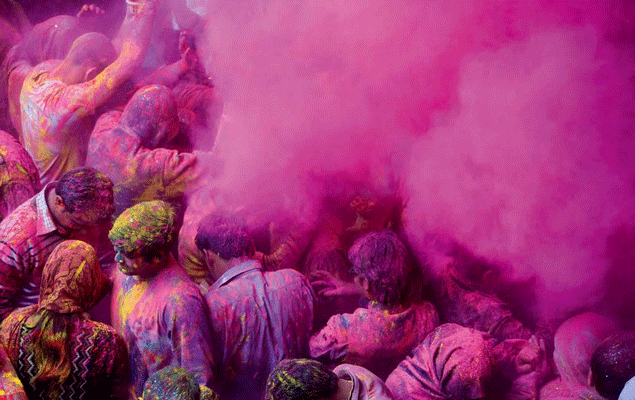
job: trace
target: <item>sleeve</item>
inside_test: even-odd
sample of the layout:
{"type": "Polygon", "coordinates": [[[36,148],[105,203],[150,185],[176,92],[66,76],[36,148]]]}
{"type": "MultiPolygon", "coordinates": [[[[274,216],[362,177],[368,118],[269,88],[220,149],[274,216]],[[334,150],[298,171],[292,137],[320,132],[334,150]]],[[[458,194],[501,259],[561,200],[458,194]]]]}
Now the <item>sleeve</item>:
{"type": "Polygon", "coordinates": [[[115,345],[115,355],[112,374],[112,383],[110,399],[115,400],[126,400],[131,398],[132,388],[130,381],[129,360],[127,347],[123,339],[120,335],[116,334],[115,345]]]}
{"type": "Polygon", "coordinates": [[[349,324],[348,317],[344,314],[332,316],[325,327],[320,331],[311,337],[309,344],[311,357],[321,361],[327,364],[334,363],[338,363],[345,359],[348,354],[349,346],[348,331],[346,328],[349,324]]]}
{"type": "Polygon", "coordinates": [[[16,308],[13,300],[19,288],[24,285],[24,280],[21,265],[21,257],[7,242],[0,242],[0,320],[4,319],[16,308]]]}
{"type": "Polygon", "coordinates": [[[209,325],[209,312],[207,304],[195,286],[197,293],[185,293],[175,296],[167,312],[169,335],[172,339],[173,353],[180,366],[192,374],[198,383],[211,387],[215,377],[213,372],[215,367],[211,336],[211,329],[209,325]]]}

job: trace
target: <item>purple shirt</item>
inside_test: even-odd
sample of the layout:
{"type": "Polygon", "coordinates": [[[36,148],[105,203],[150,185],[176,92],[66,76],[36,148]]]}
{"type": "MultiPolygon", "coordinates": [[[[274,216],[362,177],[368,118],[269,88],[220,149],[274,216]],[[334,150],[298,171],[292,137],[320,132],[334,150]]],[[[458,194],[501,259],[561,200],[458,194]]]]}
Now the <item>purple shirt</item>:
{"type": "Polygon", "coordinates": [[[184,368],[193,375],[198,383],[209,386],[213,381],[213,359],[207,306],[197,285],[190,279],[171,255],[168,265],[155,276],[147,280],[141,280],[134,276],[126,276],[117,270],[113,291],[112,313],[113,325],[124,338],[128,346],[131,362],[132,379],[137,395],[141,395],[144,383],[151,374],[167,366],[176,366],[184,368]]]}
{"type": "Polygon", "coordinates": [[[264,272],[260,263],[253,259],[227,270],[212,286],[206,296],[210,308],[214,337],[219,364],[222,368],[220,382],[221,398],[234,399],[262,399],[267,377],[276,364],[286,358],[305,358],[308,354],[308,342],[312,328],[315,296],[307,279],[296,270],[286,269],[273,272],[264,272]]]}
{"type": "Polygon", "coordinates": [[[352,314],[341,314],[332,316],[325,327],[311,338],[310,345],[311,356],[327,363],[339,363],[343,362],[362,366],[368,369],[383,379],[439,324],[439,318],[435,308],[430,302],[425,302],[408,307],[399,306],[388,309],[375,302],[371,302],[367,308],[359,308],[352,314]]]}
{"type": "Polygon", "coordinates": [[[394,400],[393,395],[383,381],[369,370],[359,366],[347,364],[341,364],[332,371],[338,376],[338,378],[350,380],[353,382],[353,387],[350,400],[394,400]]]}

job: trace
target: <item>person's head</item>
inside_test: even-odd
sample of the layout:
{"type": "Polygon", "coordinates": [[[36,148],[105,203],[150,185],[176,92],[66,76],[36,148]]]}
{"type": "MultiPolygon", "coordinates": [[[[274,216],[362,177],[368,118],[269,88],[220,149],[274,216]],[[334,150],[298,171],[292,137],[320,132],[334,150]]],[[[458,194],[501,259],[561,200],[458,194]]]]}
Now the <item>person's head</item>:
{"type": "Polygon", "coordinates": [[[61,314],[83,313],[94,307],[107,293],[111,287],[109,279],[101,270],[94,247],[86,243],[78,240],[67,240],[57,245],[49,257],[43,269],[40,287],[40,295],[38,303],[38,309],[44,309],[61,314]]]}
{"type": "Polygon", "coordinates": [[[68,231],[76,231],[101,224],[110,220],[114,211],[113,182],[105,175],[90,167],[81,167],[66,172],[57,183],[51,206],[51,211],[58,225],[68,231]]]}
{"type": "Polygon", "coordinates": [[[210,115],[211,108],[215,98],[213,88],[208,86],[189,82],[179,83],[172,91],[174,95],[178,108],[181,108],[191,110],[196,116],[195,124],[200,127],[206,127],[208,124],[208,119],[210,115]]]}
{"type": "Polygon", "coordinates": [[[116,252],[115,258],[118,263],[120,271],[127,275],[135,275],[143,277],[153,276],[166,265],[168,255],[176,238],[176,220],[175,213],[172,207],[163,201],[157,200],[140,203],[127,209],[116,219],[108,236],[113,245],[116,252]]]}
{"type": "MultiPolygon", "coordinates": [[[[228,261],[234,259],[239,259],[253,256],[255,251],[253,241],[249,234],[246,226],[236,218],[228,217],[219,214],[213,213],[207,215],[200,221],[195,240],[196,247],[205,254],[208,267],[213,274],[214,261],[228,261]]],[[[220,276],[212,276],[215,280],[220,276]]]]}
{"type": "Polygon", "coordinates": [[[38,305],[34,316],[28,320],[27,325],[33,329],[34,334],[31,344],[35,363],[38,367],[36,374],[31,378],[31,383],[35,388],[47,394],[49,398],[58,398],[60,386],[67,378],[71,371],[73,350],[71,346],[70,330],[73,318],[80,318],[79,314],[88,311],[102,299],[110,289],[111,285],[109,280],[100,268],[95,250],[85,242],[70,240],[59,244],[50,255],[43,269],[38,305]]]}
{"type": "Polygon", "coordinates": [[[100,73],[117,58],[117,53],[108,37],[100,33],[90,32],[79,36],[73,43],[63,63],[66,67],[71,68],[76,72],[71,80],[66,83],[73,84],[88,81],[94,78],[100,73]]]}
{"type": "Polygon", "coordinates": [[[308,359],[287,359],[280,362],[272,371],[267,379],[265,400],[315,400],[328,399],[336,393],[338,388],[338,377],[329,369],[323,364],[317,361],[308,359]]]}
{"type": "Polygon", "coordinates": [[[120,122],[121,125],[138,136],[145,147],[152,149],[159,147],[164,147],[179,133],[179,122],[177,108],[176,104],[171,92],[167,87],[160,85],[151,85],[139,89],[128,102],[122,114],[120,122]]]}
{"type": "Polygon", "coordinates": [[[593,353],[604,339],[618,331],[617,322],[607,317],[591,312],[586,312],[570,318],[561,324],[554,336],[554,346],[553,359],[559,374],[563,380],[573,383],[582,387],[587,386],[591,359],[593,353]]]}
{"type": "Polygon", "coordinates": [[[352,271],[356,275],[355,280],[369,298],[385,305],[395,305],[403,303],[407,297],[407,281],[412,268],[408,258],[406,247],[391,230],[384,230],[379,232],[373,232],[360,237],[349,250],[348,258],[352,266],[352,271]]]}
{"type": "Polygon", "coordinates": [[[630,331],[616,334],[605,339],[595,351],[591,359],[591,383],[599,394],[610,400],[617,400],[627,381],[635,376],[635,331],[630,331]]]}
{"type": "Polygon", "coordinates": [[[218,396],[210,389],[200,385],[196,382],[191,374],[183,368],[169,366],[153,373],[144,384],[143,395],[143,400],[217,400],[218,396]]]}

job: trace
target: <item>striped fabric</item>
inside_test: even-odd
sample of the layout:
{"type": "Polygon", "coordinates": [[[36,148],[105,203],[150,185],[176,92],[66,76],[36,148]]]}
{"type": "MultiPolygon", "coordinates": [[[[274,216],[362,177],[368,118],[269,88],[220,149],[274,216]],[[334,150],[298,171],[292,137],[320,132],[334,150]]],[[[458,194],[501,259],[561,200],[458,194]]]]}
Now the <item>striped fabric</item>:
{"type": "MultiPolygon", "coordinates": [[[[76,317],[72,319],[70,348],[72,363],[70,375],[63,384],[58,400],[93,399],[127,399],[129,392],[129,384],[128,355],[125,343],[113,328],[98,322],[76,317]]],[[[31,345],[36,330],[25,323],[26,319],[36,311],[37,305],[16,310],[3,322],[1,335],[2,345],[8,346],[9,357],[29,399],[47,399],[45,392],[41,387],[37,389],[30,384],[30,380],[38,371],[31,345]],[[19,329],[19,338],[16,343],[8,338],[15,329],[19,329]]]]}
{"type": "Polygon", "coordinates": [[[17,308],[37,303],[42,270],[49,255],[58,244],[67,237],[57,230],[46,204],[45,194],[53,187],[50,183],[38,194],[21,205],[4,220],[0,224],[0,320],[4,319],[12,311],[17,308]]]}

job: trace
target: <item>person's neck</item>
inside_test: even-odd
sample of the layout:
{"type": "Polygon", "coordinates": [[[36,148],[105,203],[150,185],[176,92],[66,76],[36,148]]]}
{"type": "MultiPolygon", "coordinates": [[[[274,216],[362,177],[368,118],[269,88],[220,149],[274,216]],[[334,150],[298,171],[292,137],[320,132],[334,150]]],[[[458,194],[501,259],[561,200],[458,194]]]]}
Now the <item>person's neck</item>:
{"type": "Polygon", "coordinates": [[[236,266],[245,263],[253,258],[246,256],[242,256],[240,257],[232,258],[228,260],[224,260],[222,259],[215,261],[215,268],[217,276],[216,279],[218,279],[226,272],[232,268],[236,266]]]}
{"type": "Polygon", "coordinates": [[[56,79],[61,81],[69,85],[77,83],[82,81],[81,77],[82,78],[80,69],[74,66],[70,65],[66,62],[62,61],[59,65],[49,72],[48,76],[52,79],[56,79]]]}

